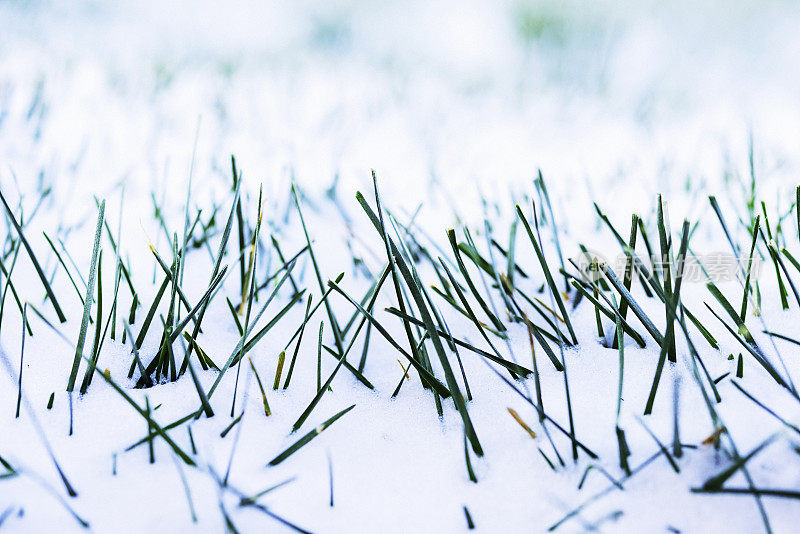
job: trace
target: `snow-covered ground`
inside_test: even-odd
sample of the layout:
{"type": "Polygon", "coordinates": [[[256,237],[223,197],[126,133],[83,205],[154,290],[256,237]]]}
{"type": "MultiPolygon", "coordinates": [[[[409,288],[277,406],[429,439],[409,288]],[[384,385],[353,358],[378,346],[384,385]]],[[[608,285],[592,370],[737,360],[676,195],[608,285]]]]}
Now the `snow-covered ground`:
{"type": "MultiPolygon", "coordinates": [[[[533,185],[540,168],[546,181],[565,258],[580,258],[579,243],[613,261],[622,251],[591,205],[596,202],[626,238],[632,212],[643,216],[654,249],[659,248],[655,209],[659,192],[667,202],[677,257],[683,217],[695,223],[690,250],[704,261],[732,250],[707,198],[716,194],[735,243],[746,255],[750,245],[748,199],[751,145],[757,201],[765,200],[776,243],[800,257],[794,199],[800,160],[800,74],[795,67],[800,50],[800,8],[789,2],[542,2],[438,2],[229,3],[201,2],[24,2],[0,4],[0,188],[41,263],[68,320],[61,324],[28,255],[7,218],[1,257],[15,288],[0,274],[4,302],[0,338],[6,363],[0,383],[0,456],[9,475],[0,479],[0,528],[12,531],[82,530],[70,509],[97,531],[289,531],[272,514],[312,532],[454,532],[468,529],[465,507],[478,532],[543,531],[598,494],[612,488],[558,527],[558,531],[758,531],[766,528],[755,496],[692,493],[733,463],[733,446],[743,457],[777,431],[777,437],[745,466],[755,488],[796,490],[800,486],[799,433],[763,410],[730,383],[743,352],[744,376],[736,383],[791,424],[800,419],[798,396],[781,387],[703,304],[733,323],[701,279],[686,279],[680,297],[720,344],[714,350],[689,322],[689,332],[712,379],[721,376],[715,408],[728,431],[716,447],[703,441],[716,431],[702,392],[711,393],[704,375],[697,381],[685,338],[678,328],[676,364],[666,364],[652,414],[643,415],[660,351],[641,323],[627,316],[648,343],[642,349],[626,336],[620,426],[626,433],[631,467],[646,466],[617,489],[608,479],[623,480],[616,435],[620,353],[600,343],[593,306],[585,300],[569,311],[579,345],[564,350],[575,436],[599,457],[572,460],[571,439],[549,423],[540,426],[536,409],[503,380],[536,401],[535,381],[492,372],[483,357],[467,350],[447,354],[463,393],[466,375],[471,395],[468,410],[485,455],[468,454],[477,483],[469,481],[463,421],[451,400],[442,401],[443,416],[413,368],[393,399],[408,361],[372,328],[364,373],[372,390],[341,368],[305,423],[294,434],[291,427],[316,395],[319,322],[323,320],[323,344],[335,347],[330,321],[322,306],[305,329],[289,388],[272,389],[279,354],[322,293],[308,252],[302,254],[291,275],[305,295],[248,354],[264,385],[272,415],[265,417],[259,386],[247,359],[224,374],[210,401],[215,413],[167,431],[197,466],[186,465],[161,438],[154,439],[154,465],[146,444],[125,450],[148,434],[146,419],[97,374],[85,395],[65,392],[79,334],[99,201],[106,200],[102,277],[105,318],[112,307],[116,261],[109,235],[121,235],[121,252],[141,301],[131,328],[136,335],[164,277],[148,246],[172,262],[168,236],[183,231],[186,208],[205,225],[217,208],[211,240],[187,251],[181,286],[191,306],[200,300],[212,276],[213,260],[233,201],[230,155],[242,172],[242,212],[248,231],[255,227],[260,186],[264,209],[256,279],[260,284],[282,264],[269,240],[274,234],[286,259],[307,245],[289,187],[295,180],[323,283],[344,271],[341,287],[359,301],[386,264],[385,246],[354,197],[359,189],[375,209],[370,170],[376,170],[384,209],[435,256],[441,256],[466,289],[444,231],[467,227],[487,259],[486,217],[500,245],[507,246],[516,201],[532,222],[531,197],[541,216],[548,213],[533,185]],[[353,404],[354,408],[277,467],[266,464],[321,422],[353,404]],[[673,467],[650,432],[673,454],[675,388],[681,441],[689,446],[673,467]],[[24,337],[15,295],[40,310],[55,330],[28,307],[32,336],[24,337]],[[287,480],[292,481],[257,499],[258,506],[240,506],[240,499],[287,480]],[[42,232],[54,240],[75,280],[76,292],[42,232]],[[78,496],[69,496],[48,453],[48,446],[78,496]],[[510,416],[509,407],[533,429],[535,440],[510,416]],[[21,353],[22,403],[17,412],[21,353]]],[[[132,295],[121,281],[116,341],[105,337],[98,364],[142,408],[146,399],[162,427],[199,409],[198,391],[189,374],[144,390],[127,378],[132,346],[120,338],[132,295]]],[[[768,248],[759,243],[761,315],[747,314],[746,325],[785,381],[799,374],[796,346],[761,333],[765,329],[798,339],[798,302],[788,287],[788,310],[782,310],[768,248]]],[[[242,339],[224,297],[241,301],[237,224],[234,217],[223,290],[211,301],[197,342],[220,367],[242,339]]],[[[509,342],[488,335],[502,357],[531,368],[531,347],[525,325],[509,320],[500,294],[462,254],[481,294],[509,329],[509,342]]],[[[536,344],[544,411],[563,428],[570,428],[564,378],[536,344]]],[[[552,308],[553,300],[528,236],[519,224],[515,258],[530,279],[515,278],[520,289],[552,308]]],[[[774,532],[793,532],[800,500],[763,496],[763,509],[774,532]]],[[[453,336],[491,351],[471,321],[430,292],[453,336]]],[[[391,276],[375,301],[375,318],[409,351],[402,322],[383,310],[398,302],[391,276]]],[[[140,351],[145,366],[158,351],[170,294],[168,290],[140,351]]],[[[663,334],[666,307],[634,281],[633,296],[663,334]]],[[[542,243],[557,284],[563,284],[551,225],[542,223],[542,243]]],[[[293,296],[288,280],[255,327],[266,324],[293,296]]],[[[353,306],[334,292],[329,301],[341,326],[353,314],[353,306]]],[[[742,282],[714,279],[738,312],[742,282]]],[[[416,266],[424,288],[443,284],[423,257],[416,266]]],[[[194,361],[200,384],[207,393],[219,375],[194,361]]],[[[324,383],[338,361],[323,349],[321,376],[324,383]]],[[[426,342],[434,375],[446,382],[431,341],[426,342]]],[[[739,469],[725,486],[747,489],[750,483],[739,469]]],[[[363,330],[347,359],[355,367],[362,355],[363,330]]],[[[84,354],[91,353],[96,328],[89,325],[84,354]]],[[[544,318],[519,301],[535,323],[547,328],[544,318]]],[[[252,314],[262,307],[274,285],[261,292],[252,314]]],[[[605,336],[612,337],[615,323],[603,317],[605,336]]],[[[186,346],[182,337],[173,345],[180,361],[186,346]]],[[[296,347],[289,343],[282,382],[296,347]]],[[[789,279],[800,277],[784,256],[789,279]]],[[[506,259],[494,248],[492,258],[504,267],[506,259]]],[[[469,292],[472,309],[489,321],[469,292]]]]}

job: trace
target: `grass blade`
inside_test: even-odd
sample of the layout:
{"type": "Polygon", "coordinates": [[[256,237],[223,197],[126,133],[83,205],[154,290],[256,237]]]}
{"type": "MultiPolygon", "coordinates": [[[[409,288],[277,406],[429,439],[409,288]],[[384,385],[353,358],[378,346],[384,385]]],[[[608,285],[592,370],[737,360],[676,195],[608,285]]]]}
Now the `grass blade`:
{"type": "Polygon", "coordinates": [[[280,454],[271,460],[268,464],[270,466],[278,465],[311,441],[330,426],[337,420],[355,407],[355,403],[349,407],[339,412],[312,430],[280,454]]]}
{"type": "Polygon", "coordinates": [[[68,380],[67,391],[72,393],[75,382],[83,353],[84,346],[94,292],[94,287],[96,279],[101,234],[105,208],[105,200],[100,205],[95,236],[87,288],[81,325],[71,372],[68,380]]]}

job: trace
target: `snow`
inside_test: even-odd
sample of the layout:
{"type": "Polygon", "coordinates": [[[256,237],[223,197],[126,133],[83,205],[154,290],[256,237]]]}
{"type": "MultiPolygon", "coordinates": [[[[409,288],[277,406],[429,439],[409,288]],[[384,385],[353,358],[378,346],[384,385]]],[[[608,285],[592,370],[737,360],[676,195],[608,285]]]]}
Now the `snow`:
{"type": "MultiPolygon", "coordinates": [[[[385,207],[404,223],[421,203],[417,223],[447,251],[445,229],[466,221],[483,251],[483,196],[500,242],[505,244],[514,201],[533,192],[532,179],[540,167],[548,183],[566,256],[577,257],[579,242],[614,257],[620,251],[591,208],[595,200],[622,231],[634,210],[652,223],[656,194],[665,194],[674,231],[684,217],[702,221],[691,242],[697,254],[729,250],[705,197],[716,193],[725,209],[738,209],[744,201],[733,176],[748,176],[748,136],[753,133],[760,196],[774,210],[786,211],[796,182],[800,76],[791,68],[800,48],[798,7],[785,2],[677,4],[473,2],[304,3],[122,2],[118,4],[46,2],[0,5],[0,186],[13,207],[21,196],[27,217],[44,182],[53,192],[25,232],[50,273],[55,266],[42,235],[75,225],[64,241],[85,278],[88,269],[98,198],[105,198],[109,228],[122,224],[122,247],[142,296],[138,324],[156,293],[150,242],[168,259],[169,249],[153,214],[151,194],[162,203],[170,230],[182,228],[189,171],[193,168],[192,209],[220,204],[222,223],[230,205],[230,154],[245,177],[245,217],[255,221],[258,187],[263,184],[266,232],[275,232],[287,257],[306,244],[287,191],[294,178],[306,196],[304,213],[326,281],[345,271],[341,287],[360,297],[370,282],[352,267],[351,248],[375,274],[384,266],[383,246],[353,197],[361,189],[372,204],[370,169],[376,169],[385,207]],[[515,26],[525,9],[555,21],[541,40],[524,43],[515,26]],[[344,218],[324,195],[336,175],[344,218]]],[[[25,340],[23,391],[32,409],[15,418],[22,318],[8,296],[0,340],[12,371],[0,380],[0,455],[24,475],[0,481],[0,509],[14,512],[2,525],[7,531],[82,530],[58,500],[64,500],[98,532],[224,530],[221,502],[240,532],[280,530],[280,523],[253,508],[239,508],[235,490],[251,494],[290,478],[295,480],[258,500],[274,513],[313,532],[466,531],[465,505],[480,532],[542,531],[610,484],[596,468],[577,489],[590,458],[571,462],[569,440],[549,427],[567,466],[551,471],[537,449],[556,459],[533,410],[468,350],[460,353],[473,397],[468,407],[486,455],[471,458],[479,483],[470,482],[465,465],[463,425],[450,400],[441,419],[413,369],[396,399],[390,398],[407,364],[373,329],[365,374],[376,388],[370,392],[343,368],[299,432],[291,434],[292,425],[316,393],[316,337],[323,309],[307,327],[290,388],[271,390],[278,354],[303,318],[304,302],[295,306],[250,354],[264,383],[273,415],[265,418],[258,389],[248,367],[242,367],[234,416],[245,415],[224,439],[219,435],[229,424],[237,370],[228,371],[211,401],[217,416],[192,422],[198,469],[181,465],[162,439],[155,441],[156,464],[149,464],[147,446],[124,451],[148,432],[146,422],[96,375],[86,396],[73,395],[73,435],[66,384],[75,348],[30,314],[34,335],[25,340]],[[354,403],[356,407],[285,462],[269,468],[267,462],[326,419],[354,403]],[[34,425],[37,419],[78,497],[68,498],[34,425]],[[538,434],[534,441],[507,413],[509,406],[538,434]],[[224,477],[230,458],[230,491],[221,492],[213,473],[224,477]],[[185,475],[197,517],[193,524],[181,477],[185,475]],[[330,506],[329,460],[333,471],[334,507],[330,506]]],[[[671,444],[673,384],[680,383],[680,437],[699,448],[685,451],[675,475],[664,456],[558,529],[581,532],[602,519],[598,529],[612,531],[757,531],[764,528],[753,497],[690,493],[729,464],[728,457],[701,442],[714,431],[679,336],[678,364],[666,366],[653,415],[642,417],[659,350],[626,341],[622,419],[635,467],[659,450],[638,417],[665,443],[671,444]]],[[[576,436],[600,456],[597,465],[620,477],[615,427],[619,353],[598,343],[593,309],[584,301],[572,315],[581,347],[566,351],[576,436]]],[[[712,378],[736,369],[727,354],[745,352],[744,387],[790,422],[800,418],[798,403],[771,379],[702,305],[717,305],[702,283],[686,283],[681,296],[722,345],[715,352],[689,327],[712,378]]],[[[99,363],[142,407],[146,395],[161,426],[198,409],[197,392],[188,376],[143,391],[126,379],[131,348],[106,339],[99,363]]],[[[742,455],[783,427],[723,380],[720,413],[742,455]]],[[[797,436],[785,429],[774,444],[747,464],[758,487],[798,488],[797,436]]],[[[198,343],[220,365],[240,340],[223,298],[212,300],[198,343]]],[[[796,307],[781,311],[771,264],[761,272],[764,323],[772,330],[797,338],[796,307]]],[[[565,427],[568,423],[563,377],[538,350],[545,410],[565,427]]],[[[56,321],[24,251],[12,277],[19,294],[56,321]]],[[[190,251],[183,287],[191,303],[204,293],[213,263],[203,248],[190,251]]],[[[72,344],[77,339],[82,306],[62,272],[53,284],[69,320],[58,328],[72,344]]],[[[774,532],[791,532],[800,507],[794,499],[763,499],[774,532]]],[[[770,341],[754,316],[747,323],[772,359],[778,347],[793,376],[799,370],[791,344],[770,341]]],[[[545,281],[521,227],[517,240],[518,260],[534,277],[523,286],[532,291],[545,281]]],[[[437,300],[453,334],[484,347],[475,326],[437,300]]],[[[396,339],[403,340],[402,324],[381,310],[396,302],[388,281],[375,308],[396,339]]],[[[521,365],[531,365],[526,329],[511,325],[510,347],[521,365]]],[[[663,332],[664,308],[638,290],[633,294],[663,332]]],[[[307,257],[295,267],[317,302],[319,290],[307,257]]],[[[231,253],[225,295],[238,302],[238,268],[231,253]]],[[[106,240],[103,283],[107,296],[113,288],[113,254],[106,240]]],[[[160,341],[157,316],[141,354],[154,355],[160,341]]],[[[191,449],[184,425],[169,433],[185,452],[191,449]]],[[[341,323],[353,310],[338,296],[331,301],[341,323]]],[[[730,282],[719,287],[736,305],[742,288],[730,282]]],[[[259,326],[289,301],[283,290],[259,326]]],[[[550,267],[557,261],[547,228],[543,230],[550,267]]],[[[323,351],[323,381],[337,362],[323,351]]],[[[197,370],[207,392],[217,373],[197,370]]],[[[131,296],[122,287],[120,310],[128,310],[131,296]]],[[[420,265],[421,278],[430,285],[437,277],[420,265]]],[[[743,230],[736,229],[737,242],[750,243],[743,230]]],[[[729,484],[747,485],[740,473],[729,484]]],[[[326,323],[325,343],[334,341],[326,323]]]]}

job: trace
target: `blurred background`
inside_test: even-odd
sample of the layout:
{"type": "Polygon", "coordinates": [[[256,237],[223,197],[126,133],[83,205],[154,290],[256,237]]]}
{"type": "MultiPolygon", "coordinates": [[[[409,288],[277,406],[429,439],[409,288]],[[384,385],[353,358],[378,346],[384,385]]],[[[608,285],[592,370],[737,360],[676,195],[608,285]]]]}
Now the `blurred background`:
{"type": "MultiPolygon", "coordinates": [[[[500,201],[526,189],[540,167],[560,202],[589,208],[593,199],[614,209],[623,190],[629,205],[650,204],[655,193],[705,192],[748,172],[750,140],[763,190],[791,182],[796,174],[800,133],[799,4],[787,1],[628,2],[592,1],[443,1],[225,2],[68,2],[56,1],[0,2],[0,183],[46,180],[73,202],[84,194],[102,194],[126,179],[130,190],[157,191],[170,182],[186,183],[196,137],[196,176],[221,175],[229,182],[229,156],[235,154],[251,183],[264,182],[267,193],[283,191],[291,176],[312,193],[321,194],[337,177],[344,198],[369,183],[369,170],[375,168],[395,202],[411,209],[422,201],[444,199],[446,217],[468,217],[482,195],[500,201]]],[[[687,211],[705,209],[707,202],[688,196],[687,211]]]]}

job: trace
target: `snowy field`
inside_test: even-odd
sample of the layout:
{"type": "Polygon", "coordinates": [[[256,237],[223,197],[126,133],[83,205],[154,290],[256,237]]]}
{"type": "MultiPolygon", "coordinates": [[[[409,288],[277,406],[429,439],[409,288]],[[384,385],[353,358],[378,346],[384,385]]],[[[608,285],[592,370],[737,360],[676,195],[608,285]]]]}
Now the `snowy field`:
{"type": "Polygon", "coordinates": [[[800,512],[800,340],[800,70],[800,7],[790,2],[479,2],[222,3],[197,2],[0,2],[0,244],[0,531],[19,532],[294,532],[792,532],[800,512]]]}

